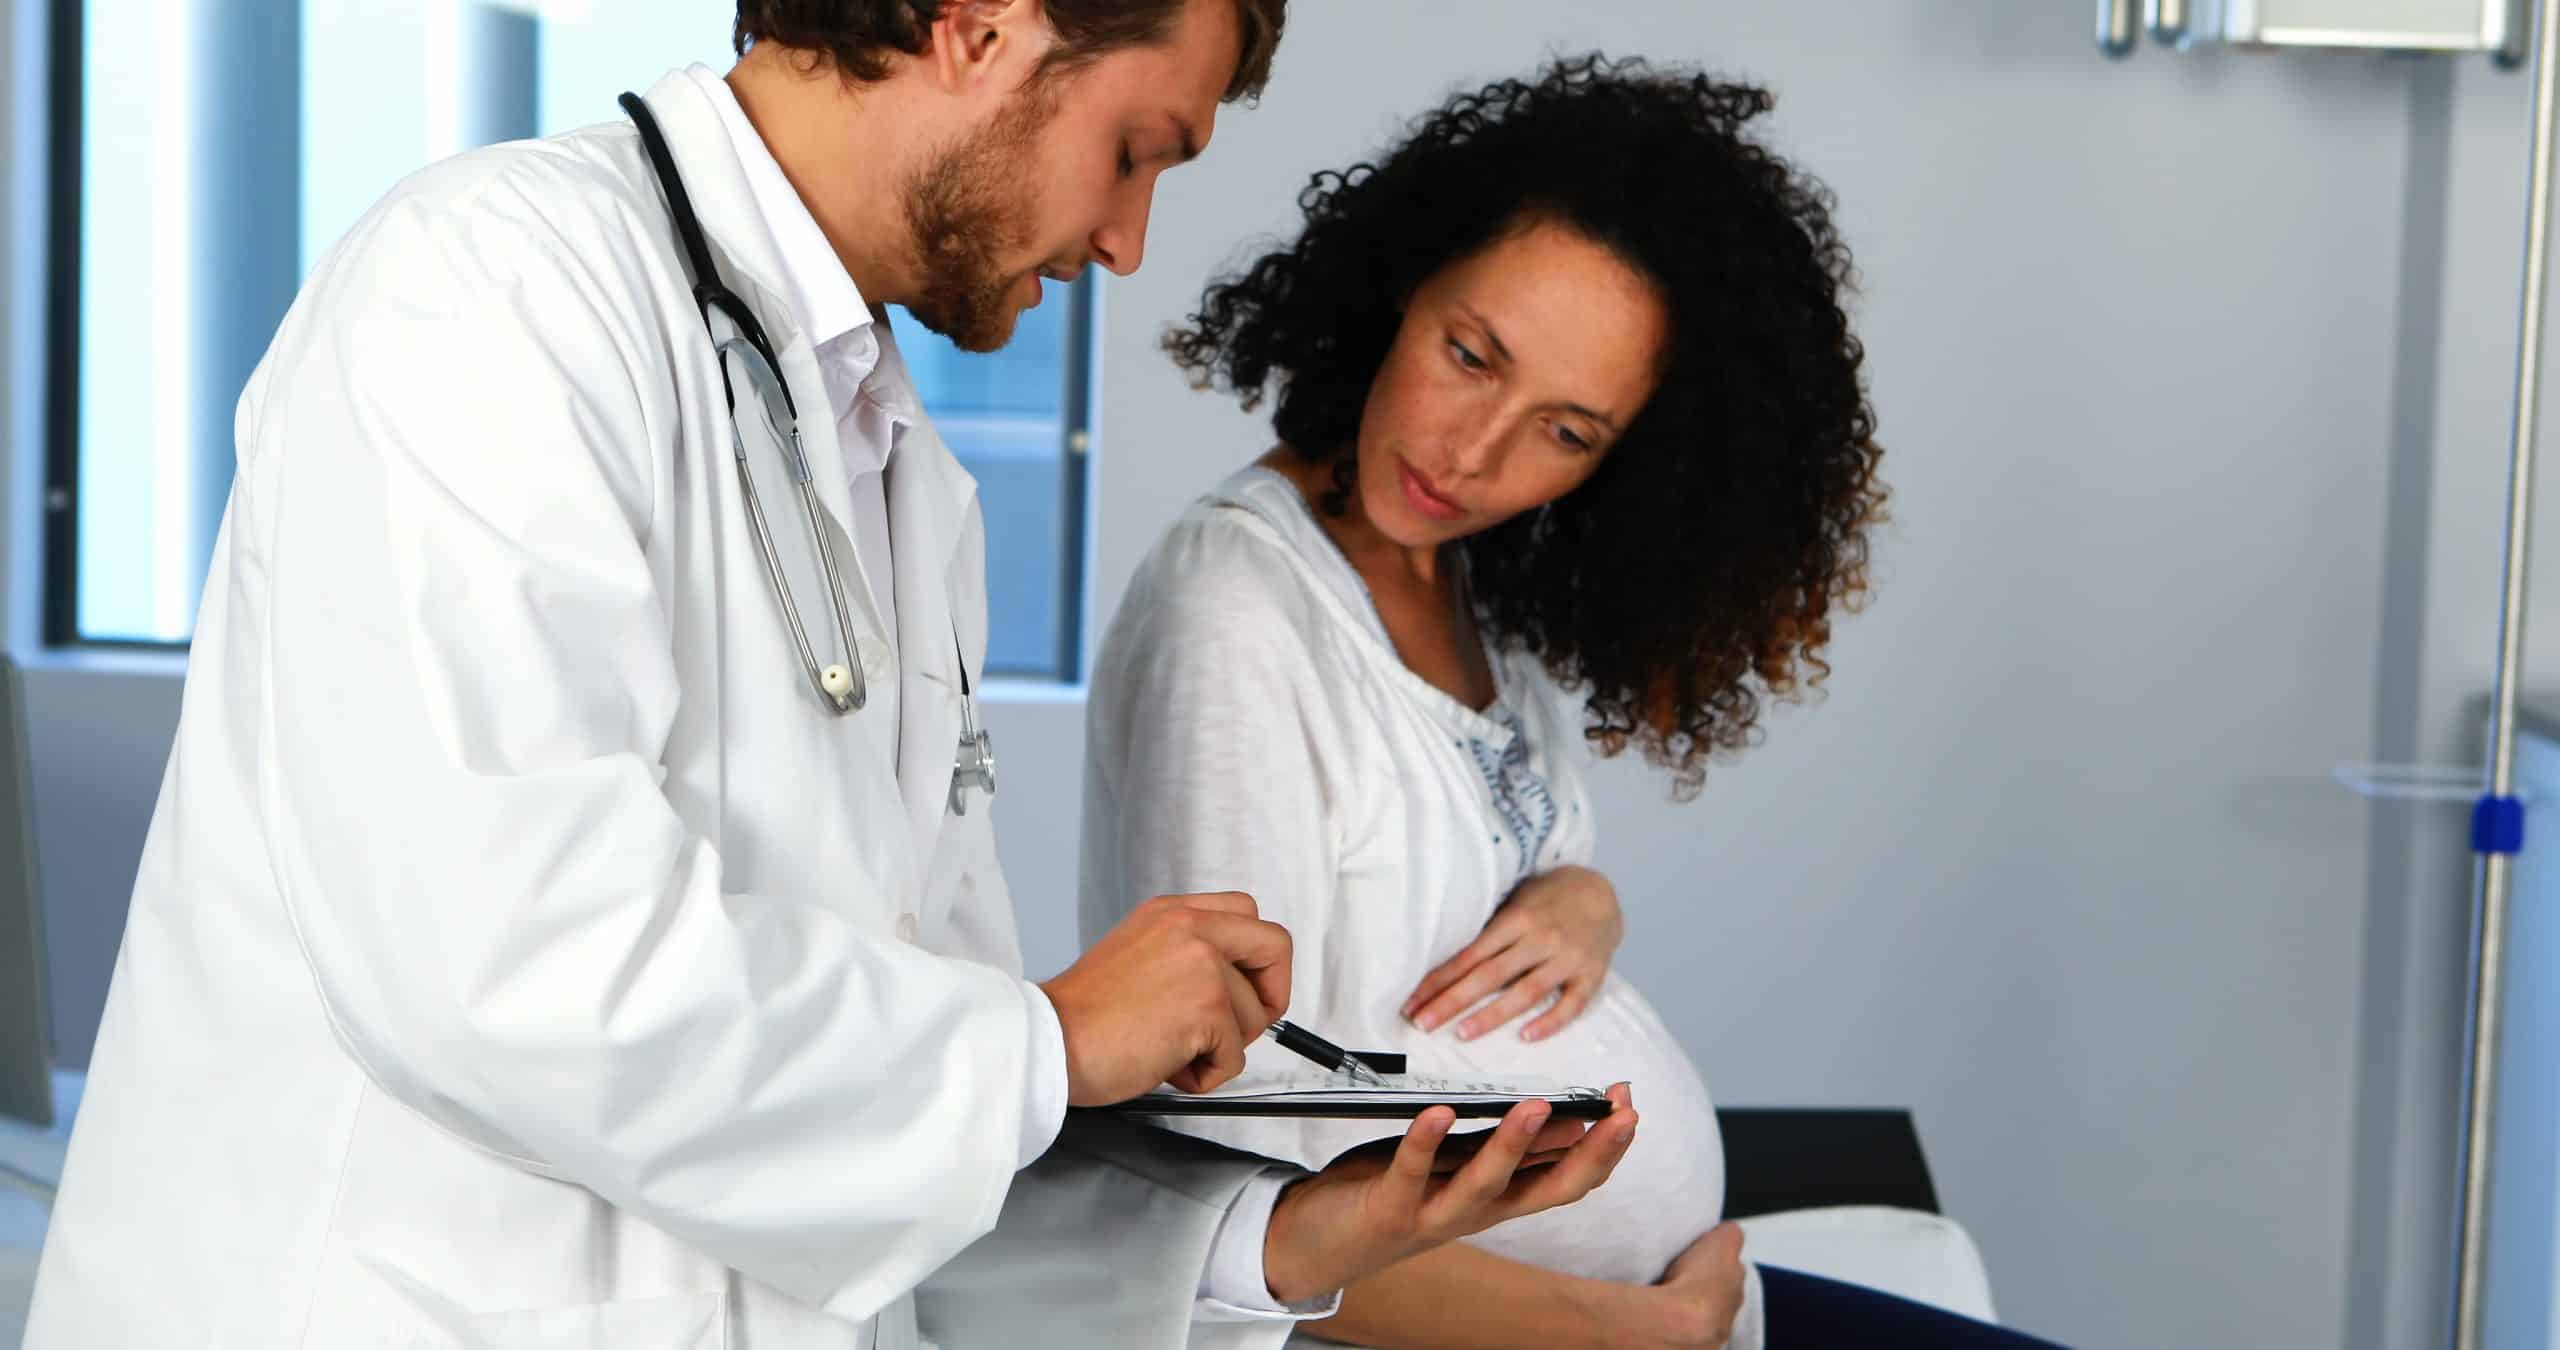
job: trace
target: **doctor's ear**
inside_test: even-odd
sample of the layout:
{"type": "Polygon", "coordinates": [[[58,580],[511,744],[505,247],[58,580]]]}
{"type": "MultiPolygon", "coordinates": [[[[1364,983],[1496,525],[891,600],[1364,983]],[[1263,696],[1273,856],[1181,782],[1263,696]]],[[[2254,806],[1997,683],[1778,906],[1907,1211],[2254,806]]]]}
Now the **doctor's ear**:
{"type": "MultiPolygon", "coordinates": [[[[1039,0],[948,0],[930,31],[927,61],[936,81],[948,92],[961,93],[983,85],[999,73],[1019,68],[1025,74],[1055,40],[1039,0]]],[[[997,81],[999,87],[1010,87],[1018,77],[997,81]]]]}

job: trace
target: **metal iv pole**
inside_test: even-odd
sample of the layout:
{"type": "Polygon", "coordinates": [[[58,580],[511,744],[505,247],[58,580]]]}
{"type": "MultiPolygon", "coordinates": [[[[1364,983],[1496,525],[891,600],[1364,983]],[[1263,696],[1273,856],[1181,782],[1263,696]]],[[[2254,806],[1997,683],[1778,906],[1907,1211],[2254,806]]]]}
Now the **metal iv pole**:
{"type": "MultiPolygon", "coordinates": [[[[2175,47],[2199,40],[2233,41],[2260,47],[2299,46],[2431,51],[2487,51],[2509,67],[2523,59],[2529,36],[2533,77],[2533,123],[2497,662],[2487,783],[2473,799],[2471,844],[2476,856],[2469,1022],[2466,1031],[2467,1088],[2460,1136],[2458,1240],[2452,1342],[2455,1350],[2481,1350],[2506,936],[2514,864],[2523,844],[2524,814],[2514,783],[2518,696],[2522,671],[2529,542],[2553,194],[2556,85],[2560,85],[2560,0],[2532,0],[2530,27],[2525,0],[2485,0],[2469,25],[2450,25],[2432,8],[2408,27],[2332,25],[2322,5],[2262,0],[2242,8],[2207,0],[2098,0],[2096,38],[2101,51],[2117,58],[2131,53],[2143,33],[2175,47]]],[[[2479,775],[2432,766],[2341,766],[2341,775],[2367,796],[2461,800],[2479,775]]]]}
{"type": "Polygon", "coordinates": [[[2504,945],[2515,856],[2522,847],[2524,815],[2514,789],[2516,724],[2526,611],[2528,552],[2552,205],[2555,140],[2555,85],[2560,82],[2560,0],[2539,0],[2533,62],[2533,119],[2523,283],[2513,417],[2497,672],[2492,714],[2490,779],[2473,812],[2472,845],[2478,857],[2471,976],[2472,1007],[2462,1153],[2454,1329],[2455,1350],[2479,1350],[2481,1342],[2492,1136],[2496,1101],[2504,945]]]}

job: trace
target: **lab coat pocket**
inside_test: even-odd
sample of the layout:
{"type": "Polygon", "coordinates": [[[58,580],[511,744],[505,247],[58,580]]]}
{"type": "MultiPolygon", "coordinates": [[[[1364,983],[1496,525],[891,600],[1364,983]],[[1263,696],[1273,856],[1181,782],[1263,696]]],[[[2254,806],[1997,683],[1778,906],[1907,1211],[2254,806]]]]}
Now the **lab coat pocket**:
{"type": "Polygon", "coordinates": [[[717,1291],[480,1315],[470,1318],[468,1344],[493,1350],[724,1350],[728,1344],[725,1296],[717,1291]]]}

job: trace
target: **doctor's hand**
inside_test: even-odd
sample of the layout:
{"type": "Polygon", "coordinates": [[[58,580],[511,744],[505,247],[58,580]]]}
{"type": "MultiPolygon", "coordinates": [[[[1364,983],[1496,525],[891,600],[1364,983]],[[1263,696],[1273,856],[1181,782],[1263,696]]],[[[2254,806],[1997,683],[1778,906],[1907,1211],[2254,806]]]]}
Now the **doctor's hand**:
{"type": "Polygon", "coordinates": [[[1243,1068],[1245,1049],[1288,1008],[1292,941],[1284,928],[1260,919],[1253,899],[1240,893],[1159,897],[1141,904],[1062,973],[1041,985],[1058,1014],[1064,1037],[1070,1105],[1095,1107],[1127,1100],[1167,1082],[1185,1092],[1206,1091],[1234,1077],[1243,1068]]]}
{"type": "Polygon", "coordinates": [[[1505,1025],[1553,995],[1556,1004],[1521,1030],[1524,1040],[1540,1040],[1576,1020],[1602,986],[1625,929],[1615,889],[1603,874],[1585,867],[1565,866],[1532,877],[1514,890],[1470,944],[1424,977],[1405,1003],[1401,1014],[1427,1033],[1499,991],[1501,996],[1457,1024],[1459,1039],[1471,1039],[1505,1025]]]}
{"type": "Polygon", "coordinates": [[[1423,1251],[1484,1230],[1503,1221],[1577,1201],[1607,1179],[1633,1140],[1637,1123],[1629,1087],[1622,1083],[1610,1089],[1611,1115],[1585,1130],[1580,1122],[1551,1120],[1545,1103],[1527,1101],[1513,1108],[1468,1158],[1443,1157],[1441,1145],[1456,1117],[1446,1106],[1424,1111],[1400,1140],[1353,1150],[1312,1176],[1290,1184],[1275,1203],[1265,1240],[1265,1279],[1274,1300],[1297,1303],[1337,1290],[1423,1251]]]}

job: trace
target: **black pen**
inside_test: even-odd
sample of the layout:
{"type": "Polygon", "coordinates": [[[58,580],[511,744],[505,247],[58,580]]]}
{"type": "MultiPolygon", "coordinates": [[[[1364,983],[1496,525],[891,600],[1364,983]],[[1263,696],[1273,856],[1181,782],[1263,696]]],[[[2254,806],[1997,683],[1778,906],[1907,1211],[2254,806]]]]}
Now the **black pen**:
{"type": "Polygon", "coordinates": [[[1386,1086],[1383,1079],[1357,1056],[1312,1033],[1284,1020],[1274,1020],[1265,1033],[1289,1051],[1330,1070],[1343,1073],[1372,1086],[1386,1086]]]}

